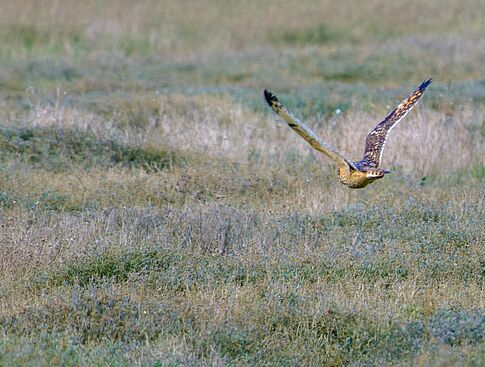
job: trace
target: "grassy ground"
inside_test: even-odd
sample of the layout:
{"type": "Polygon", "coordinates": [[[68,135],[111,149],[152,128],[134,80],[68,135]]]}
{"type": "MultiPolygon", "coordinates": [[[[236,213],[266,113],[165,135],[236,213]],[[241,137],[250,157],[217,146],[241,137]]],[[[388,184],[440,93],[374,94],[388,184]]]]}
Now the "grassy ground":
{"type": "Polygon", "coordinates": [[[409,1],[405,3],[378,1],[168,1],[0,1],[0,331],[0,365],[297,366],[481,366],[485,364],[485,205],[485,108],[483,3],[479,1],[409,1]],[[369,129],[426,77],[435,79],[422,101],[390,135],[383,164],[394,173],[364,189],[351,191],[338,183],[334,167],[275,118],[262,101],[262,88],[270,88],[323,137],[357,160],[369,129]]]}

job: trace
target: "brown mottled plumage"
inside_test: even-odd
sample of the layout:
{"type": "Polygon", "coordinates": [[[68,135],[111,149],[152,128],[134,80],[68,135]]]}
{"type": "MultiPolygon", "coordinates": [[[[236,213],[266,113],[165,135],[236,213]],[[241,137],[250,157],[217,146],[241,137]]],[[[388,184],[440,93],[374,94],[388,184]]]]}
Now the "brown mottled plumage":
{"type": "Polygon", "coordinates": [[[362,188],[390,172],[381,168],[380,167],[383,152],[388,135],[392,129],[414,106],[419,100],[430,83],[431,79],[425,81],[405,100],[371,131],[367,136],[364,155],[361,161],[355,162],[347,159],[333,147],[318,137],[314,132],[298,119],[290,113],[284,105],[278,101],[277,97],[269,91],[265,90],[264,95],[267,102],[274,111],[297,133],[301,136],[314,148],[335,161],[338,167],[338,175],[341,182],[351,188],[362,188]]]}

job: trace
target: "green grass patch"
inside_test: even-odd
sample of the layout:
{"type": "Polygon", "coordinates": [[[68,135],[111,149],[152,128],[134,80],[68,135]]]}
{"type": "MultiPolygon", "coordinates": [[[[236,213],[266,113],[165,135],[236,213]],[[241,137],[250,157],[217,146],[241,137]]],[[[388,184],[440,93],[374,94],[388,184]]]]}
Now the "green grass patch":
{"type": "Polygon", "coordinates": [[[282,43],[284,44],[302,46],[315,44],[318,45],[334,42],[341,40],[342,34],[327,24],[321,24],[315,27],[306,29],[280,31],[272,33],[268,36],[270,42],[277,45],[282,43]]]}
{"type": "MultiPolygon", "coordinates": [[[[252,365],[256,362],[267,365],[279,365],[304,360],[306,364],[329,366],[346,364],[358,360],[369,364],[397,362],[410,359],[425,348],[432,350],[440,346],[477,345],[483,340],[485,320],[482,312],[459,312],[447,309],[440,309],[430,315],[426,325],[424,320],[405,322],[399,322],[371,317],[362,312],[342,311],[336,308],[313,309],[307,304],[314,302],[313,298],[297,297],[290,292],[279,293],[277,300],[271,296],[275,289],[265,289],[268,295],[254,300],[244,315],[227,315],[223,324],[207,324],[205,320],[215,312],[210,307],[204,311],[190,304],[183,306],[178,298],[168,298],[164,301],[139,303],[127,297],[117,295],[96,287],[80,288],[74,287],[66,295],[48,296],[49,301],[41,305],[28,306],[19,314],[0,318],[4,329],[2,348],[4,358],[13,358],[8,351],[19,338],[41,338],[45,336],[60,341],[57,346],[51,345],[44,353],[53,353],[72,361],[73,356],[65,355],[73,350],[84,351],[95,342],[103,352],[119,350],[116,345],[129,349],[143,350],[150,344],[157,344],[167,339],[179,341],[184,353],[200,361],[210,360],[214,352],[228,364],[252,365]]],[[[168,361],[175,357],[169,353],[164,358],[168,361]]],[[[78,359],[82,359],[85,355],[76,353],[78,359]]]]}
{"type": "Polygon", "coordinates": [[[16,55],[31,55],[41,54],[48,55],[59,55],[65,53],[66,47],[78,54],[87,44],[83,37],[82,32],[74,28],[61,28],[49,29],[31,24],[23,23],[18,23],[0,27],[0,39],[4,45],[9,45],[1,51],[1,56],[10,59],[16,55]]]}
{"type": "MultiPolygon", "coordinates": [[[[156,251],[123,253],[118,255],[103,254],[67,265],[65,269],[48,275],[48,282],[53,285],[59,286],[63,284],[78,284],[84,286],[106,281],[115,282],[123,282],[134,276],[142,277],[147,283],[155,287],[163,285],[164,288],[176,291],[183,291],[201,286],[206,287],[222,287],[230,283],[236,284],[241,286],[256,283],[262,281],[266,275],[264,264],[246,264],[234,259],[228,259],[224,257],[191,254],[169,250],[160,250],[156,251]]],[[[39,275],[39,279],[43,279],[44,275],[39,275]]]]}
{"type": "Polygon", "coordinates": [[[172,151],[161,149],[126,145],[112,140],[97,137],[93,132],[72,128],[51,127],[41,128],[12,128],[0,127],[0,148],[4,151],[3,160],[14,158],[43,169],[58,171],[66,171],[79,166],[89,169],[95,166],[107,167],[119,165],[131,167],[139,167],[151,170],[161,170],[181,164],[185,161],[185,156],[172,151]]]}

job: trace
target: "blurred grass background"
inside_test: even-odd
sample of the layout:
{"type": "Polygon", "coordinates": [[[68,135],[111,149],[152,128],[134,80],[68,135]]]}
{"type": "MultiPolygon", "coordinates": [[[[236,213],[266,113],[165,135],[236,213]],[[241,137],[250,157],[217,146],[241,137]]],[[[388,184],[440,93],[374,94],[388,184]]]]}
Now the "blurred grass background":
{"type": "Polygon", "coordinates": [[[0,326],[0,365],[290,366],[390,365],[395,366],[482,366],[485,362],[485,244],[484,231],[485,161],[484,74],[485,51],[484,2],[479,0],[419,2],[282,0],[244,1],[63,1],[0,1],[0,326]],[[269,88],[325,139],[356,160],[361,156],[366,133],[428,76],[435,80],[420,103],[390,135],[383,164],[394,173],[363,190],[349,191],[335,178],[335,168],[276,118],[262,100],[262,89],[269,88]]]}

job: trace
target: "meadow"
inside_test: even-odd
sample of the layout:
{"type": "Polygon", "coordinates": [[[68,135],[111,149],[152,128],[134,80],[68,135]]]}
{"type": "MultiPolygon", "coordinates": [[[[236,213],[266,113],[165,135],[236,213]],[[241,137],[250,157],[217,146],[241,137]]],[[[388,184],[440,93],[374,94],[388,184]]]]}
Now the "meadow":
{"type": "Polygon", "coordinates": [[[0,0],[0,366],[485,366],[485,75],[484,2],[475,0],[385,1],[248,0],[146,1],[0,0]],[[272,113],[263,100],[262,89],[269,88],[323,138],[357,161],[362,155],[366,133],[428,76],[434,80],[421,101],[393,131],[387,143],[382,166],[393,173],[362,190],[350,190],[339,183],[333,164],[311,148],[272,113]]]}

